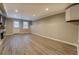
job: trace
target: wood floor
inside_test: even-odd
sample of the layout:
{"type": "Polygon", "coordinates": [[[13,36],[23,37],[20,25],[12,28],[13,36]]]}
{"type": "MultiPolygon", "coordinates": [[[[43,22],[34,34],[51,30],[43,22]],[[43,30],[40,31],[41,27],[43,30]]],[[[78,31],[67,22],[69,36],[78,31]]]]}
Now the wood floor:
{"type": "Polygon", "coordinates": [[[76,55],[77,53],[77,48],[73,46],[58,42],[56,42],[56,41],[45,38],[31,34],[23,34],[21,35],[16,35],[8,36],[3,42],[1,46],[0,44],[0,54],[3,55],[76,55]]]}

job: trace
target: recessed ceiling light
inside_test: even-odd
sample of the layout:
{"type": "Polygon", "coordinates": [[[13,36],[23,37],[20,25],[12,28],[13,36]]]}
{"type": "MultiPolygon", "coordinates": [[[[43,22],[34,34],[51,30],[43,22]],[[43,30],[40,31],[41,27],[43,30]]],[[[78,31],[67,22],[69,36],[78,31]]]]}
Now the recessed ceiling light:
{"type": "Polygon", "coordinates": [[[34,13],[33,16],[36,16],[34,13]]]}
{"type": "Polygon", "coordinates": [[[46,8],[45,10],[48,11],[50,9],[46,8]]]}
{"type": "Polygon", "coordinates": [[[18,12],[17,8],[15,11],[16,12],[18,12]]]}

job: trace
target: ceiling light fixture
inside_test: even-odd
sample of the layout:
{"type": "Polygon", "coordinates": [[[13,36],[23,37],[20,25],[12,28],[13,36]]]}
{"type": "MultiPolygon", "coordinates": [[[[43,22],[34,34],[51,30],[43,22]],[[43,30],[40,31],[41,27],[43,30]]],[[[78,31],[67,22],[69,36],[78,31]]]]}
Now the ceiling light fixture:
{"type": "Polygon", "coordinates": [[[45,10],[48,11],[50,9],[46,8],[45,10]]]}
{"type": "Polygon", "coordinates": [[[17,8],[15,11],[16,12],[18,12],[17,8]]]}
{"type": "Polygon", "coordinates": [[[34,13],[33,16],[36,16],[34,13]]]}

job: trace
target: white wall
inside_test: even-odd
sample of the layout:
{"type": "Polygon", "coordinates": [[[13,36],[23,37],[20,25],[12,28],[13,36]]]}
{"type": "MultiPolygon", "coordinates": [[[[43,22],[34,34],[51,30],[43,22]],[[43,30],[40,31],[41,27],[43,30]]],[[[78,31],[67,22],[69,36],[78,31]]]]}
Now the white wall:
{"type": "Polygon", "coordinates": [[[78,48],[77,46],[78,56],[79,54],[79,23],[78,25],[78,48]]]}
{"type": "Polygon", "coordinates": [[[79,44],[78,43],[78,28],[76,23],[72,23],[68,22],[65,21],[65,14],[63,13],[64,14],[60,14],[52,16],[47,17],[39,20],[40,21],[33,22],[32,27],[31,25],[31,29],[32,33],[38,34],[44,36],[57,39],[61,41],[62,41],[74,44],[75,45],[79,44]]]}

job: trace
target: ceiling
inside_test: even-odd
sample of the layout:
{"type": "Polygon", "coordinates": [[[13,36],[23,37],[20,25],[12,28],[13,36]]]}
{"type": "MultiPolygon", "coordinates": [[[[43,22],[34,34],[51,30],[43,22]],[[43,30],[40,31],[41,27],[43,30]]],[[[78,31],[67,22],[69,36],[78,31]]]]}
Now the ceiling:
{"type": "Polygon", "coordinates": [[[5,3],[3,4],[5,9],[7,13],[7,17],[20,19],[32,21],[45,17],[50,16],[48,15],[52,15],[58,13],[64,12],[65,8],[69,6],[71,4],[69,3],[5,3]]]}

